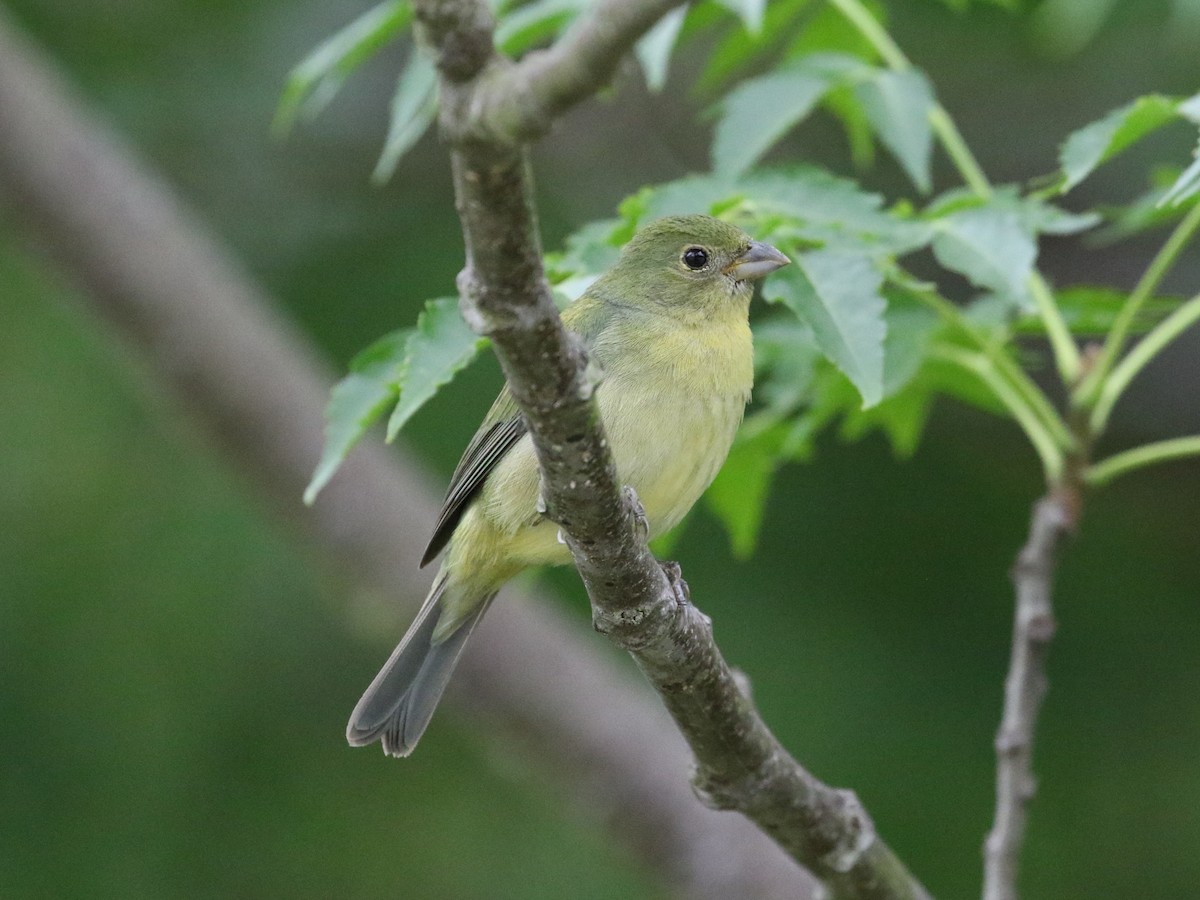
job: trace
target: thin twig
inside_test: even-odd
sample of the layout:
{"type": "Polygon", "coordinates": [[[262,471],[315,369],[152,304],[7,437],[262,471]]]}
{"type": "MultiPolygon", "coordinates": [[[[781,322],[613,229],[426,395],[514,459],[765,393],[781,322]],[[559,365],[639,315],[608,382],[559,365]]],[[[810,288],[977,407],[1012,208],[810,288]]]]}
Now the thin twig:
{"type": "Polygon", "coordinates": [[[1200,456],[1200,435],[1193,435],[1154,442],[1117,453],[1086,468],[1082,474],[1084,480],[1089,486],[1098,487],[1106,485],[1119,476],[1152,465],[1172,460],[1200,456]]]}
{"type": "MultiPolygon", "coordinates": [[[[281,519],[305,535],[325,560],[338,564],[359,591],[382,594],[413,610],[429,586],[416,565],[439,506],[425,474],[400,454],[363,441],[310,511],[299,500],[320,451],[330,375],[309,342],[284,318],[169,190],[117,137],[89,116],[45,60],[22,39],[0,12],[0,199],[85,290],[81,297],[134,349],[145,371],[281,519]]],[[[522,738],[541,781],[592,820],[599,816],[616,840],[683,897],[703,899],[813,897],[813,883],[804,881],[792,861],[747,821],[701,808],[679,774],[691,755],[647,689],[630,678],[551,603],[527,594],[518,602],[498,604],[481,627],[478,642],[464,655],[450,705],[470,710],[482,736],[498,732],[522,738]]],[[[328,723],[332,733],[341,733],[341,720],[328,723]]]]}
{"type": "MultiPolygon", "coordinates": [[[[512,144],[511,120],[543,121],[545,105],[514,113],[512,105],[537,96],[535,90],[505,97],[501,129],[488,131],[497,118],[488,105],[505,62],[473,58],[474,77],[462,65],[441,66],[442,134],[450,142],[454,182],[468,259],[459,280],[462,311],[470,324],[489,337],[528,426],[540,462],[546,516],[560,524],[592,602],[595,625],[632,654],[663,699],[696,756],[696,789],[710,805],[741,811],[844,898],[918,898],[928,896],[874,831],[873,823],[853,793],[826,787],[796,763],[763,723],[714,644],[710,623],[690,602],[677,567],[660,567],[648,550],[635,499],[619,485],[594,404],[584,351],[563,329],[544,277],[524,147],[512,144]]],[[[570,50],[560,64],[584,59],[592,73],[612,72],[619,58],[670,4],[652,0],[641,5],[655,15],[630,15],[637,0],[605,0],[562,41],[570,50]],[[626,23],[616,36],[599,25],[609,21],[626,23]]],[[[464,43],[475,46],[475,31],[487,12],[482,0],[416,0],[414,10],[424,36],[440,58],[464,43]],[[452,19],[460,17],[464,35],[458,38],[452,19]]],[[[557,97],[561,109],[599,87],[600,79],[588,77],[557,97]]]]}
{"type": "Polygon", "coordinates": [[[1016,596],[1012,648],[1005,688],[1004,712],[996,740],[997,767],[995,819],[984,846],[984,900],[1016,900],[1018,862],[1025,832],[1028,804],[1036,791],[1031,759],[1036,721],[1047,687],[1046,660],[1056,626],[1052,606],[1052,588],[1061,540],[1074,526],[1078,509],[1078,495],[1064,491],[1050,494],[1035,503],[1027,542],[1020,552],[1012,573],[1016,596]]]}

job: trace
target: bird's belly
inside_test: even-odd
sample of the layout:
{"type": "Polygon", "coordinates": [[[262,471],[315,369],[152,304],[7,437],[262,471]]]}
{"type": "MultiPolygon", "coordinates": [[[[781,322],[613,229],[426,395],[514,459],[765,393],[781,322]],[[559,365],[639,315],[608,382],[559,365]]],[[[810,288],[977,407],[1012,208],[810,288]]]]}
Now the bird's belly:
{"type": "MultiPolygon", "coordinates": [[[[644,403],[617,402],[607,405],[601,397],[602,416],[617,467],[619,480],[636,491],[646,513],[651,538],[668,530],[682,519],[713,480],[725,459],[743,414],[745,402],[744,393],[698,396],[685,389],[674,389],[669,384],[662,387],[644,403]]],[[[624,398],[632,394],[618,391],[616,396],[624,398]]]]}
{"type": "MultiPolygon", "coordinates": [[[[697,394],[691,386],[666,378],[647,391],[644,376],[637,385],[620,385],[618,377],[603,384],[597,398],[609,445],[616,463],[618,481],[635,489],[646,513],[651,538],[666,531],[679,522],[712,481],[724,461],[742,417],[746,399],[746,390],[697,394]]],[[[490,560],[483,568],[507,573],[505,579],[526,566],[569,563],[570,554],[558,535],[558,526],[545,520],[536,511],[539,477],[530,437],[526,434],[498,465],[478,502],[469,509],[455,535],[455,543],[470,546],[490,560]],[[459,541],[459,532],[472,534],[471,539],[459,541]]],[[[455,567],[457,554],[451,550],[451,565],[455,567]]]]}

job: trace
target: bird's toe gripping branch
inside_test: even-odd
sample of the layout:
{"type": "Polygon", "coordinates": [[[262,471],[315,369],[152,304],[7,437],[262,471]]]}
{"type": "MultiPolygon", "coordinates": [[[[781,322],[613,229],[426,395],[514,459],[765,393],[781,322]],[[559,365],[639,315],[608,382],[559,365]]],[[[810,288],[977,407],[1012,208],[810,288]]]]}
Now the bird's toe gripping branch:
{"type": "Polygon", "coordinates": [[[675,597],[676,603],[680,606],[690,606],[690,589],[683,577],[679,563],[674,561],[665,561],[660,563],[668,582],[675,597]]]}
{"type": "Polygon", "coordinates": [[[642,540],[648,539],[649,533],[649,522],[643,505],[634,488],[628,485],[624,485],[622,491],[626,507],[635,522],[642,540]]]}

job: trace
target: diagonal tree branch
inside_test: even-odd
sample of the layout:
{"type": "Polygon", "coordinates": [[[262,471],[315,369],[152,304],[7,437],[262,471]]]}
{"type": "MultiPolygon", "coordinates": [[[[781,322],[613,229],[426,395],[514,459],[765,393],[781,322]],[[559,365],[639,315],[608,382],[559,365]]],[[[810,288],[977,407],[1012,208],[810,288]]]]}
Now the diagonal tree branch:
{"type": "Polygon", "coordinates": [[[1032,769],[1032,746],[1037,717],[1047,688],[1046,661],[1056,626],[1052,605],[1053,582],[1061,542],[1074,527],[1079,511],[1079,493],[1061,488],[1035,503],[1027,541],[1018,555],[1012,574],[1016,595],[1013,637],[1002,720],[995,743],[997,757],[996,804],[993,826],[985,842],[984,900],[1017,900],[1018,862],[1026,825],[1028,804],[1037,788],[1032,769]]]}
{"type": "MultiPolygon", "coordinates": [[[[416,565],[439,506],[420,472],[402,459],[365,443],[349,458],[311,511],[299,499],[321,449],[324,405],[331,379],[312,348],[172,195],[114,135],[86,114],[53,70],[18,34],[0,8],[0,200],[25,221],[38,240],[85,289],[85,297],[142,359],[148,371],[281,517],[302,531],[326,558],[343,566],[356,583],[416,605],[428,587],[416,565]]],[[[612,834],[683,896],[697,899],[813,897],[813,883],[800,878],[795,865],[746,821],[700,808],[678,774],[689,753],[647,691],[627,678],[547,602],[527,596],[520,603],[498,604],[481,627],[482,638],[464,655],[451,702],[521,738],[537,761],[539,777],[551,773],[573,805],[602,818],[612,834]]]]}
{"type": "Polygon", "coordinates": [[[487,121],[491,134],[517,140],[531,140],[544,134],[557,116],[607,85],[620,62],[642,36],[668,11],[683,4],[684,0],[610,0],[590,6],[570,30],[550,48],[528,54],[503,74],[488,90],[487,121]]]}
{"type": "MultiPolygon", "coordinates": [[[[504,60],[475,53],[487,9],[481,0],[414,0],[415,16],[441,63],[442,133],[450,144],[457,202],[466,246],[466,265],[459,277],[461,305],[469,324],[491,339],[511,389],[524,414],[541,464],[546,515],[560,524],[592,602],[595,625],[631,654],[663,699],[695,754],[697,791],[711,806],[740,810],[843,897],[876,898],[923,897],[927,895],[876,833],[873,824],[853,793],[826,787],[796,763],[770,732],[738,685],[714,642],[708,619],[692,606],[676,566],[660,567],[647,548],[636,500],[619,486],[593,401],[593,386],[583,349],[563,330],[544,277],[524,147],[512,144],[512,130],[492,131],[495,72],[505,72],[504,60]],[[462,65],[464,45],[472,48],[471,65],[462,65]]],[[[574,55],[594,61],[594,72],[613,71],[617,56],[637,39],[636,27],[649,28],[655,17],[628,15],[634,0],[606,0],[561,40],[574,55]],[[629,24],[621,38],[599,42],[588,51],[588,29],[609,17],[629,24]]],[[[599,85],[580,80],[577,87],[558,96],[562,108],[599,85]]],[[[531,101],[528,120],[539,121],[546,111],[531,101]]],[[[524,102],[519,95],[502,101],[505,109],[524,102]]],[[[659,15],[671,4],[644,4],[659,15]]],[[[509,111],[503,122],[523,119],[509,111]]]]}

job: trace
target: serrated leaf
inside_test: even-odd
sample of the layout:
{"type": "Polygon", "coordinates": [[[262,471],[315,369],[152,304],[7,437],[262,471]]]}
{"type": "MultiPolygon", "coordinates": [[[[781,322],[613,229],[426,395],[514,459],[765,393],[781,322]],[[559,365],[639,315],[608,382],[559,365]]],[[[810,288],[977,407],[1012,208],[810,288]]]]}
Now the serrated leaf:
{"type": "Polygon", "coordinates": [[[941,265],[966,277],[975,285],[1019,298],[1027,292],[1026,283],[1033,270],[1037,252],[1036,243],[1018,211],[1003,205],[990,204],[960,210],[939,218],[933,222],[935,230],[932,246],[936,258],[941,265]]]}
{"type": "Polygon", "coordinates": [[[670,11],[660,19],[656,25],[639,40],[635,46],[635,53],[643,71],[647,86],[653,92],[660,92],[666,84],[671,54],[677,42],[688,11],[687,6],[680,6],[670,11]]]}
{"type": "Polygon", "coordinates": [[[412,13],[409,4],[400,0],[387,0],[371,9],[324,41],[294,68],[288,77],[272,124],[277,133],[287,133],[299,115],[313,116],[326,106],[352,72],[405,29],[411,20],[412,13]]]}
{"type": "Polygon", "coordinates": [[[745,559],[752,555],[761,526],[771,480],[780,460],[780,446],[788,430],[784,425],[776,425],[751,435],[739,437],[730,452],[725,463],[704,496],[705,505],[723,525],[730,539],[731,551],[736,558],[745,559]]]}
{"type": "Polygon", "coordinates": [[[1065,192],[1078,184],[1102,164],[1154,131],[1178,117],[1180,104],[1177,99],[1157,94],[1151,94],[1139,98],[1109,113],[1101,119],[1073,132],[1062,145],[1059,155],[1064,181],[1061,190],[1065,192]]]}
{"type": "Polygon", "coordinates": [[[335,473],[352,448],[396,399],[405,354],[403,350],[412,330],[402,329],[385,336],[360,353],[351,363],[349,374],[334,386],[325,409],[325,438],[321,456],[303,498],[305,503],[310,506],[335,473]]]}
{"type": "Polygon", "coordinates": [[[431,397],[473,359],[487,341],[471,331],[459,314],[457,298],[443,298],[427,302],[415,328],[406,340],[404,365],[399,380],[399,400],[388,422],[387,441],[392,441],[403,426],[431,397]]]}
{"type": "Polygon", "coordinates": [[[795,255],[793,264],[772,275],[764,287],[764,296],[782,301],[810,326],[823,353],[850,379],[861,395],[864,406],[872,406],[883,397],[885,319],[886,304],[880,293],[883,277],[869,257],[842,249],[822,249],[795,255]]]}
{"type": "Polygon", "coordinates": [[[752,166],[782,137],[809,114],[832,84],[826,75],[808,69],[795,69],[788,71],[779,71],[745,82],[732,91],[721,104],[722,116],[715,129],[712,151],[714,171],[726,175],[741,175],[752,166]]]}
{"type": "MultiPolygon", "coordinates": [[[[693,176],[643,190],[620,206],[632,232],[634,225],[664,216],[717,210],[737,199],[756,223],[774,218],[804,240],[829,245],[852,244],[881,256],[905,253],[927,244],[933,232],[929,223],[894,216],[882,210],[883,197],[860,190],[856,183],[808,165],[776,170],[756,170],[741,178],[723,175],[693,176]]],[[[759,234],[764,240],[779,236],[769,230],[759,234]]]]}
{"type": "Polygon", "coordinates": [[[415,47],[399,77],[391,105],[389,127],[383,150],[372,175],[373,180],[378,183],[387,182],[402,156],[421,138],[435,118],[437,111],[437,72],[433,61],[415,47]]]}
{"type": "Polygon", "coordinates": [[[920,192],[926,193],[930,190],[933,137],[929,116],[935,102],[933,90],[925,76],[914,68],[904,71],[876,70],[868,80],[855,84],[853,89],[880,140],[896,158],[920,192]]]}

